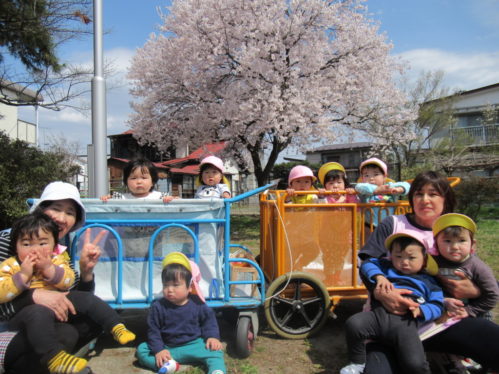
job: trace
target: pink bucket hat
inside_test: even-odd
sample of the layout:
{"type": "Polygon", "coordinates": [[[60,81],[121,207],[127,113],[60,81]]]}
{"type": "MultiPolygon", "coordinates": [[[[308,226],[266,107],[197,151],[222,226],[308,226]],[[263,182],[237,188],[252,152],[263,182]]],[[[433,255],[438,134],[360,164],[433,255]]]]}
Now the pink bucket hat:
{"type": "Polygon", "coordinates": [[[365,167],[367,165],[375,165],[379,167],[383,172],[386,178],[386,176],[388,176],[387,166],[386,163],[381,160],[377,158],[373,157],[366,160],[361,163],[359,168],[360,172],[364,166],[365,167]]]}
{"type": "Polygon", "coordinates": [[[163,268],[173,263],[182,265],[188,270],[190,271],[192,276],[191,281],[191,285],[195,294],[200,298],[202,302],[205,302],[205,299],[200,289],[199,283],[201,280],[201,275],[200,270],[198,266],[195,262],[188,259],[183,253],[179,252],[171,252],[163,259],[162,264],[163,268]]]}
{"type": "Polygon", "coordinates": [[[302,165],[298,165],[294,167],[293,167],[290,171],[288,179],[288,184],[291,184],[292,181],[299,178],[306,177],[311,177],[313,182],[315,182],[317,178],[314,175],[312,170],[306,166],[302,165]]]}
{"type": "Polygon", "coordinates": [[[200,167],[205,164],[209,164],[219,169],[222,174],[224,173],[224,168],[223,161],[219,158],[215,156],[207,156],[209,157],[205,157],[200,163],[200,167]]]}

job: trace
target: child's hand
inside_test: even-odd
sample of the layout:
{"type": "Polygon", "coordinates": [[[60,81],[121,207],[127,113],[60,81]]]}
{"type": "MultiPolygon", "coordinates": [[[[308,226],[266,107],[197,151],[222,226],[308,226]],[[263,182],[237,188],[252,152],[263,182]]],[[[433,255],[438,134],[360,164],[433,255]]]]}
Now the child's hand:
{"type": "Polygon", "coordinates": [[[221,350],[223,347],[221,342],[216,338],[208,338],[206,342],[206,348],[209,350],[221,350]]]}
{"type": "Polygon", "coordinates": [[[21,268],[20,272],[24,282],[25,284],[32,277],[35,263],[36,260],[34,255],[30,253],[26,257],[19,267],[21,268]]]}
{"type": "Polygon", "coordinates": [[[50,279],[54,276],[55,272],[55,267],[52,262],[50,254],[46,254],[38,253],[37,259],[35,264],[35,268],[39,270],[39,271],[46,279],[50,279]]]}
{"type": "Polygon", "coordinates": [[[158,368],[161,368],[162,365],[169,360],[172,359],[170,352],[167,350],[165,349],[155,354],[156,364],[158,368]]]}
{"type": "Polygon", "coordinates": [[[464,307],[465,306],[463,302],[461,300],[453,298],[445,298],[444,301],[444,305],[448,315],[451,317],[454,317],[459,319],[468,317],[468,313],[464,307]]]}
{"type": "Polygon", "coordinates": [[[113,197],[110,195],[103,195],[105,196],[101,196],[100,199],[101,200],[104,202],[106,202],[113,197]]]}
{"type": "Polygon", "coordinates": [[[411,313],[414,318],[417,318],[423,315],[420,308],[418,307],[416,308],[410,308],[411,313]]]}
{"type": "Polygon", "coordinates": [[[171,196],[165,195],[167,196],[163,196],[162,199],[163,203],[168,203],[175,199],[178,199],[178,197],[171,196]]]}
{"type": "Polygon", "coordinates": [[[347,194],[356,194],[356,192],[354,188],[346,188],[345,190],[347,194]]]}
{"type": "Polygon", "coordinates": [[[393,187],[395,188],[391,188],[390,192],[392,195],[396,195],[403,194],[405,191],[406,190],[402,187],[393,187]]]}
{"type": "Polygon", "coordinates": [[[382,194],[380,195],[391,194],[392,192],[392,188],[387,185],[383,185],[379,186],[375,189],[374,194],[382,194]]]}
{"type": "Polygon", "coordinates": [[[231,196],[231,194],[230,193],[226,191],[226,193],[225,191],[222,195],[222,198],[230,198],[231,196]]]}
{"type": "Polygon", "coordinates": [[[286,189],[286,191],[288,196],[293,196],[295,192],[295,190],[291,188],[290,188],[286,189]]]}
{"type": "Polygon", "coordinates": [[[379,291],[387,293],[392,291],[393,289],[394,288],[392,283],[385,277],[381,275],[377,275],[376,277],[375,275],[376,285],[376,289],[380,290],[379,291]]]}

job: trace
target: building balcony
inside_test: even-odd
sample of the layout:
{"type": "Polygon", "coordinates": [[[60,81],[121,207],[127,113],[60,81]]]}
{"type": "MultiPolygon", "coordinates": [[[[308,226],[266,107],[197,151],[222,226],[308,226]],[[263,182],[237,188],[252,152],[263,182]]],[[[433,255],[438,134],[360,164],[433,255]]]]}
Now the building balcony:
{"type": "Polygon", "coordinates": [[[482,126],[476,126],[461,128],[455,128],[451,129],[450,134],[452,141],[458,140],[469,146],[484,146],[488,145],[499,144],[499,123],[497,124],[482,126]]]}

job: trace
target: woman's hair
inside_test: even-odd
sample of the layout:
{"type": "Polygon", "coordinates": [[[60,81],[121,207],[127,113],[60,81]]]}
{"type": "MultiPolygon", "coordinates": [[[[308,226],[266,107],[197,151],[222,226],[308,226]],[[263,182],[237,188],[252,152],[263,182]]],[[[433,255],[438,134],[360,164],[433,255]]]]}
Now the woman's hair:
{"type": "Polygon", "coordinates": [[[12,252],[17,254],[17,243],[19,239],[27,235],[29,238],[38,237],[40,229],[53,235],[54,243],[58,243],[59,227],[50,217],[39,210],[35,210],[33,213],[26,215],[15,221],[12,227],[10,244],[12,252]]]}
{"type": "Polygon", "coordinates": [[[327,182],[333,181],[337,179],[342,179],[345,185],[345,188],[349,188],[350,184],[347,176],[343,171],[339,170],[331,170],[325,175],[324,180],[324,187],[327,182]]]}
{"type": "Polygon", "coordinates": [[[191,285],[192,274],[187,268],[180,264],[173,263],[164,267],[161,274],[162,282],[164,286],[168,282],[173,282],[181,280],[181,281],[185,281],[187,287],[191,285]]]}
{"type": "Polygon", "coordinates": [[[157,171],[152,162],[146,159],[137,159],[129,162],[123,171],[123,182],[127,187],[127,182],[130,175],[135,169],[139,168],[143,172],[147,170],[151,177],[152,181],[152,185],[150,191],[152,191],[158,180],[158,175],[157,171]]]}
{"type": "Polygon", "coordinates": [[[455,194],[447,179],[434,171],[426,171],[417,175],[411,184],[411,187],[409,191],[408,197],[411,207],[414,211],[413,201],[415,193],[421,190],[425,185],[429,184],[437,190],[440,195],[444,198],[444,208],[442,214],[453,213],[456,203],[456,199],[455,194]]]}

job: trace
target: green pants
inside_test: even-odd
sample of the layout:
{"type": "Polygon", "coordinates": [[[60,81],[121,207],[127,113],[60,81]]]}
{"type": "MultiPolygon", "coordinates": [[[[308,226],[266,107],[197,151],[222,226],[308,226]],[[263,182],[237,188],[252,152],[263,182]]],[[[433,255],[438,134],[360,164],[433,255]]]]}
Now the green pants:
{"type": "MultiPolygon", "coordinates": [[[[211,374],[217,370],[226,373],[223,351],[212,351],[207,349],[204,340],[199,338],[180,346],[169,347],[165,345],[164,348],[168,350],[173,358],[180,364],[195,365],[201,364],[205,365],[208,369],[207,373],[211,374]]],[[[137,347],[136,356],[140,364],[141,365],[154,371],[160,370],[159,369],[156,364],[155,356],[149,348],[147,343],[143,342],[137,347]]]]}

